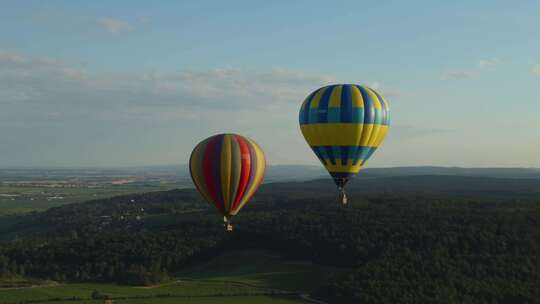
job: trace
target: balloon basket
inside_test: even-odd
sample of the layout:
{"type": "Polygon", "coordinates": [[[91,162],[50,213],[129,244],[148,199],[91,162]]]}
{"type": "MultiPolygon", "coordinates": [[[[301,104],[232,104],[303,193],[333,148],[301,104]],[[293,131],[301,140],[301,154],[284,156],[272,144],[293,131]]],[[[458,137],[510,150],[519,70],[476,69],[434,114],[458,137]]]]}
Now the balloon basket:
{"type": "Polygon", "coordinates": [[[224,223],[225,231],[228,232],[232,232],[233,230],[233,225],[231,224],[229,216],[224,216],[223,221],[224,219],[224,223]]]}
{"type": "Polygon", "coordinates": [[[348,199],[344,190],[345,189],[340,188],[339,190],[337,202],[343,206],[346,206],[348,203],[348,199]]]}

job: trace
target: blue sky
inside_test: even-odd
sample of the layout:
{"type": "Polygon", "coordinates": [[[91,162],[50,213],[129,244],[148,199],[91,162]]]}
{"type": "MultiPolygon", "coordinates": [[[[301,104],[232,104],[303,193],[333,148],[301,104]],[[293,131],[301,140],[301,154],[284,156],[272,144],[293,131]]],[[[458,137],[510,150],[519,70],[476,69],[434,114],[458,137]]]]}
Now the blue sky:
{"type": "Polygon", "coordinates": [[[540,30],[540,1],[526,1],[172,1],[1,1],[0,17],[0,166],[119,166],[186,163],[193,145],[206,137],[219,132],[234,132],[249,136],[261,144],[270,164],[317,164],[317,160],[303,140],[297,125],[298,108],[306,95],[321,86],[331,83],[357,83],[372,86],[390,101],[393,121],[389,137],[369,162],[371,167],[421,165],[469,166],[540,166],[540,30]]]}

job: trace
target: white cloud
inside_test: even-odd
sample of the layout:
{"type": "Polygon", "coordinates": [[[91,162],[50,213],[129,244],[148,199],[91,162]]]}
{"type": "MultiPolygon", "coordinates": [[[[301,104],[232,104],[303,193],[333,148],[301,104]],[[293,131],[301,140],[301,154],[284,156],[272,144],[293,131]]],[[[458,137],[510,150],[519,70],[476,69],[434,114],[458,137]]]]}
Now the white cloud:
{"type": "Polygon", "coordinates": [[[483,59],[478,62],[478,66],[480,69],[493,67],[500,63],[500,60],[497,58],[492,58],[490,59],[483,59]]]}
{"type": "Polygon", "coordinates": [[[97,21],[98,24],[104,29],[110,33],[116,34],[124,32],[128,32],[134,29],[134,27],[129,23],[123,20],[117,19],[118,18],[105,17],[107,18],[102,18],[98,20],[97,21]]]}
{"type": "Polygon", "coordinates": [[[539,75],[540,75],[540,65],[537,65],[532,68],[532,73],[539,75]]]}
{"type": "Polygon", "coordinates": [[[119,75],[92,75],[82,69],[55,61],[29,57],[19,54],[0,52],[0,103],[31,107],[37,105],[57,107],[70,106],[85,106],[89,112],[101,113],[99,117],[115,119],[114,117],[139,119],[144,111],[150,112],[168,117],[197,117],[201,112],[208,111],[222,112],[277,109],[286,105],[297,105],[314,89],[337,81],[331,77],[308,74],[298,71],[281,68],[276,68],[269,71],[253,71],[242,69],[227,68],[202,71],[181,71],[173,73],[138,73],[119,75]]]}
{"type": "Polygon", "coordinates": [[[416,92],[409,90],[405,90],[388,85],[384,83],[382,83],[378,81],[368,81],[364,83],[359,83],[361,84],[365,84],[369,87],[376,90],[379,93],[384,97],[387,98],[393,98],[397,97],[398,98],[409,97],[413,96],[417,93],[416,92]]]}
{"type": "MultiPolygon", "coordinates": [[[[280,67],[265,71],[260,71],[232,68],[222,68],[199,71],[188,70],[163,73],[145,73],[93,75],[80,68],[74,67],[61,62],[29,57],[19,54],[0,52],[0,93],[0,103],[24,102],[34,104],[67,105],[84,105],[98,109],[106,105],[137,107],[145,106],[161,108],[176,107],[182,111],[166,109],[190,117],[189,113],[209,109],[220,111],[276,109],[285,105],[295,105],[301,103],[306,96],[316,88],[341,81],[332,76],[312,74],[280,67]]],[[[377,81],[359,81],[373,87],[386,97],[409,96],[413,94],[387,85],[377,81]]]]}
{"type": "Polygon", "coordinates": [[[483,70],[489,69],[494,67],[500,63],[500,59],[495,57],[488,59],[482,59],[477,62],[476,67],[469,68],[465,69],[460,69],[446,72],[441,75],[441,80],[464,79],[468,79],[476,77],[480,75],[483,70]]]}
{"type": "Polygon", "coordinates": [[[24,57],[19,54],[4,52],[0,52],[0,63],[11,63],[20,64],[25,62],[26,60],[24,57]]]}
{"type": "MultiPolygon", "coordinates": [[[[191,147],[184,142],[194,143],[204,137],[217,132],[236,132],[259,138],[261,145],[275,146],[284,141],[296,145],[297,149],[306,149],[305,144],[296,138],[297,115],[300,104],[311,91],[321,86],[337,82],[335,78],[282,68],[263,71],[229,68],[194,71],[190,70],[162,73],[95,74],[65,63],[17,54],[0,52],[0,139],[3,143],[3,160],[40,163],[59,162],[128,162],[137,163],[143,159],[147,162],[183,162],[191,147]],[[50,151],[37,153],[29,152],[23,157],[16,151],[37,151],[50,151]],[[162,156],[171,154],[167,160],[162,156]]],[[[276,149],[268,152],[278,159],[288,158],[291,153],[276,149]]]]}
{"type": "Polygon", "coordinates": [[[370,83],[369,82],[369,87],[376,90],[380,89],[381,85],[379,82],[375,81],[370,83]]]}
{"type": "MultiPolygon", "coordinates": [[[[319,87],[342,82],[332,76],[312,74],[285,68],[276,68],[268,70],[254,70],[227,68],[193,71],[116,74],[92,73],[75,66],[56,61],[17,54],[0,53],[0,141],[4,142],[4,155],[11,155],[11,161],[22,158],[16,151],[49,150],[47,156],[29,151],[22,161],[47,162],[92,162],[109,161],[109,163],[124,162],[184,162],[184,156],[189,155],[190,145],[211,134],[219,132],[237,132],[257,139],[260,144],[267,148],[269,157],[285,162],[297,159],[305,161],[305,157],[298,157],[308,149],[300,136],[297,119],[299,107],[308,94],[319,87]],[[288,150],[278,149],[286,143],[288,150]],[[87,149],[92,149],[96,152],[89,153],[87,149]],[[89,154],[92,159],[85,159],[89,154]]],[[[404,93],[379,82],[359,81],[374,86],[385,96],[404,93]]]]}
{"type": "Polygon", "coordinates": [[[20,54],[12,53],[0,52],[0,93],[0,103],[4,104],[25,102],[29,103],[36,102],[50,98],[52,100],[59,95],[63,95],[67,91],[78,91],[77,87],[79,83],[86,81],[87,77],[86,73],[82,70],[68,66],[60,62],[50,60],[26,57],[20,54]]]}

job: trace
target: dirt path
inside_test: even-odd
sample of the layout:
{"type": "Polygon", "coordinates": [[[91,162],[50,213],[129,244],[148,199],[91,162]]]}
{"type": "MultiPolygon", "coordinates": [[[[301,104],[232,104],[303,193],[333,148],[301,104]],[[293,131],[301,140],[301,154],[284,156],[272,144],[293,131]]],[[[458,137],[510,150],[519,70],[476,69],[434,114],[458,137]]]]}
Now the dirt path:
{"type": "Polygon", "coordinates": [[[45,284],[41,284],[37,285],[33,284],[34,285],[29,285],[10,287],[0,287],[0,291],[5,290],[15,290],[31,288],[41,288],[52,287],[56,287],[64,285],[53,281],[54,282],[49,282],[45,284]]]}
{"type": "Polygon", "coordinates": [[[182,280],[176,280],[174,281],[168,282],[166,283],[158,284],[147,286],[136,286],[132,288],[143,289],[152,289],[161,287],[166,286],[174,285],[182,282],[182,280]]]}
{"type": "Polygon", "coordinates": [[[300,294],[299,297],[306,301],[310,303],[317,304],[329,304],[329,303],[319,300],[312,298],[307,294],[300,294]]]}

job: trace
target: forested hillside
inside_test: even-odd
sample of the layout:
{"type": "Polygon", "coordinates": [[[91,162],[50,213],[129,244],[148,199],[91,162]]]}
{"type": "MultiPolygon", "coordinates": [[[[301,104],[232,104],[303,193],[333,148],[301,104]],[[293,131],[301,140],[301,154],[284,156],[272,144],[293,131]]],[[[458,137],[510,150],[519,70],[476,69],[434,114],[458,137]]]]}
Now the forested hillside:
{"type": "Polygon", "coordinates": [[[257,249],[275,252],[288,259],[310,261],[316,264],[344,269],[310,292],[313,296],[334,303],[538,303],[540,294],[540,180],[495,179],[474,177],[414,176],[406,177],[358,179],[351,183],[349,192],[352,203],[344,208],[335,203],[335,190],[331,182],[324,180],[299,183],[265,184],[254,201],[235,218],[235,232],[224,233],[219,216],[192,190],[180,190],[124,196],[55,208],[42,213],[6,219],[0,228],[4,241],[0,248],[0,271],[3,277],[25,276],[71,282],[117,282],[121,284],[148,285],[165,281],[220,254],[237,250],[257,249]]]}

